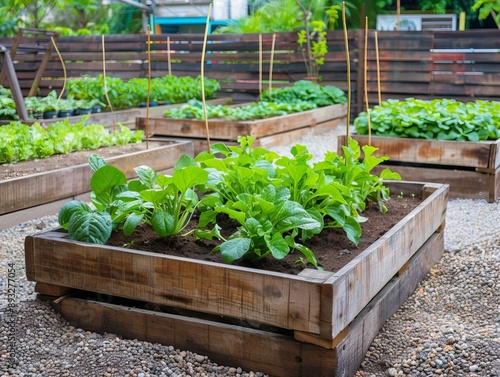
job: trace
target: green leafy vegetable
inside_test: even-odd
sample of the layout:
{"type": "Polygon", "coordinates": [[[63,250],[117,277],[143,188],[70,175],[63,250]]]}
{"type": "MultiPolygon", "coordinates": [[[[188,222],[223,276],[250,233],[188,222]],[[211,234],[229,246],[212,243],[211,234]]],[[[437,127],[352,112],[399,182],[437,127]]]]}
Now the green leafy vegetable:
{"type": "Polygon", "coordinates": [[[0,128],[0,163],[11,163],[33,159],[44,158],[56,154],[64,154],[80,150],[91,150],[114,145],[123,145],[129,143],[141,142],[143,137],[143,131],[132,131],[128,128],[120,125],[119,131],[109,132],[104,126],[95,124],[84,125],[83,121],[71,124],[67,118],[63,121],[59,121],[51,124],[46,128],[37,123],[27,125],[20,122],[13,122],[0,128]]]}
{"type": "Polygon", "coordinates": [[[213,251],[219,252],[228,264],[242,257],[254,261],[270,256],[281,260],[294,250],[302,254],[300,260],[321,269],[313,252],[303,242],[327,228],[342,228],[350,240],[357,244],[361,234],[360,223],[365,220],[360,214],[364,209],[368,199],[378,202],[383,212],[390,192],[381,179],[400,179],[399,175],[388,170],[377,176],[371,173],[372,169],[386,159],[373,156],[374,147],[361,147],[352,138],[344,149],[344,157],[329,151],[320,162],[310,164],[312,156],[304,146],[296,145],[291,150],[292,157],[281,156],[264,148],[253,148],[254,137],[241,137],[237,146],[228,146],[222,143],[211,145],[211,152],[202,152],[194,158],[184,155],[177,161],[172,175],[159,175],[148,166],[135,167],[138,179],[128,182],[123,172],[107,163],[97,155],[88,159],[94,173],[90,181],[93,210],[85,203],[73,201],[60,208],[59,219],[61,225],[68,230],[71,238],[93,242],[106,242],[111,230],[121,230],[129,236],[141,222],[149,224],[161,238],[181,234],[196,211],[200,212],[195,234],[198,239],[219,240],[213,251]],[[219,223],[222,219],[234,222],[237,229],[231,234],[223,233],[219,223]],[[203,194],[201,201],[198,194],[203,194]]]}
{"type": "MultiPolygon", "coordinates": [[[[496,140],[500,138],[500,102],[478,100],[474,102],[463,103],[455,100],[447,99],[439,99],[428,101],[410,98],[403,101],[395,100],[383,101],[380,106],[376,106],[370,110],[370,118],[373,135],[400,137],[446,140],[474,141],[485,140],[496,140]]],[[[358,133],[365,136],[368,132],[368,121],[366,112],[361,112],[354,122],[358,133]]]]}
{"type": "MultiPolygon", "coordinates": [[[[194,78],[188,76],[182,77],[169,75],[151,79],[150,96],[150,101],[167,101],[171,103],[184,103],[191,99],[201,99],[201,76],[194,78]]],[[[106,77],[106,85],[108,89],[108,96],[114,109],[123,109],[137,106],[142,102],[146,102],[148,94],[148,78],[135,78],[125,81],[120,78],[110,77],[106,77]]],[[[89,76],[85,76],[80,79],[76,79],[68,80],[67,86],[68,96],[70,98],[89,100],[96,99],[107,106],[108,102],[104,90],[104,78],[102,74],[95,78],[89,76]]],[[[208,99],[213,98],[220,89],[220,84],[216,80],[204,78],[205,97],[208,99]]]]}
{"type": "Polygon", "coordinates": [[[279,103],[298,104],[303,102],[312,103],[319,107],[342,103],[346,103],[347,99],[343,91],[337,87],[329,85],[325,86],[320,85],[307,80],[298,80],[293,86],[280,88],[274,88],[272,90],[264,90],[261,96],[261,100],[264,101],[279,103]]]}
{"type": "MultiPolygon", "coordinates": [[[[206,105],[207,115],[208,118],[219,118],[227,120],[239,120],[260,119],[273,116],[278,116],[315,109],[314,108],[347,102],[343,90],[333,86],[323,86],[304,80],[295,83],[293,87],[278,88],[264,91],[261,97],[261,101],[242,106],[206,105]]],[[[165,116],[176,119],[194,118],[204,120],[204,113],[202,103],[197,100],[191,100],[181,107],[169,109],[165,111],[165,116]]]]}

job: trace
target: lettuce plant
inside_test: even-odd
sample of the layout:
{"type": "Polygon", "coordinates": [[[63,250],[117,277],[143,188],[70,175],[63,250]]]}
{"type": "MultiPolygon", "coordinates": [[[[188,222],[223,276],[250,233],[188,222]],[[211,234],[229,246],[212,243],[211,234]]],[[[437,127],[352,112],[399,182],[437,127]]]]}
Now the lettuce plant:
{"type": "Polygon", "coordinates": [[[33,159],[38,159],[48,157],[54,154],[66,154],[74,151],[118,145],[141,142],[143,137],[143,131],[132,131],[123,125],[115,132],[110,132],[103,125],[95,124],[84,125],[84,120],[73,124],[67,119],[53,123],[46,128],[35,122],[31,125],[27,125],[20,122],[13,122],[0,128],[0,163],[13,163],[33,159]]]}
{"type": "Polygon", "coordinates": [[[141,222],[150,224],[160,237],[164,237],[179,234],[188,224],[199,202],[198,195],[194,190],[195,186],[205,184],[208,177],[208,173],[195,164],[191,157],[183,155],[176,164],[172,176],[158,175],[150,167],[142,166],[134,168],[139,178],[128,182],[124,173],[115,167],[107,164],[104,160],[94,154],[89,161],[94,172],[90,184],[92,190],[91,199],[93,209],[84,203],[77,201],[72,201],[62,206],[59,212],[59,224],[68,231],[70,238],[77,240],[104,244],[109,239],[112,230],[121,230],[129,236],[141,222]]]}

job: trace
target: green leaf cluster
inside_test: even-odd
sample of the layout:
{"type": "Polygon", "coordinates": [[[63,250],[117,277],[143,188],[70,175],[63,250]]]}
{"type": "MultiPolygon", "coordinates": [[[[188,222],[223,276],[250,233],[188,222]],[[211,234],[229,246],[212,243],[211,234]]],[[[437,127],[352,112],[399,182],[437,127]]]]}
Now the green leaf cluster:
{"type": "MultiPolygon", "coordinates": [[[[314,103],[308,102],[301,102],[294,104],[266,102],[255,102],[249,105],[230,107],[232,106],[206,104],[207,118],[218,118],[228,120],[235,120],[239,121],[243,120],[260,119],[274,116],[278,116],[314,109],[317,107],[314,103]]],[[[186,119],[193,118],[201,120],[205,119],[202,102],[195,100],[190,100],[188,103],[176,108],[167,109],[164,114],[166,117],[176,119],[186,119]]]]}
{"type": "Polygon", "coordinates": [[[389,198],[389,189],[383,185],[382,179],[400,179],[399,175],[386,169],[379,177],[370,171],[387,158],[373,157],[374,147],[366,146],[361,149],[355,140],[350,139],[349,145],[344,147],[344,157],[334,152],[327,152],[321,161],[311,164],[312,156],[304,146],[296,145],[291,150],[291,158],[263,148],[253,148],[254,137],[241,137],[237,146],[227,146],[222,143],[212,144],[210,152],[201,152],[194,159],[184,154],[176,164],[172,175],[157,175],[151,168],[144,166],[134,168],[139,178],[127,183],[126,177],[119,169],[108,165],[96,155],[91,158],[90,164],[94,172],[90,183],[93,209],[86,204],[72,201],[62,207],[58,215],[61,226],[68,230],[71,238],[83,241],[105,243],[113,230],[120,230],[129,236],[141,222],[150,225],[161,238],[181,234],[196,210],[199,215],[195,234],[198,239],[217,240],[219,244],[212,250],[220,253],[227,264],[241,258],[255,261],[270,256],[281,260],[294,249],[303,254],[301,259],[321,269],[312,251],[303,242],[329,228],[341,228],[354,243],[360,242],[361,224],[365,219],[360,215],[369,199],[378,202],[382,211],[386,211],[384,203],[389,198]],[[225,235],[219,223],[229,220],[236,223],[236,232],[225,235]],[[365,158],[360,161],[361,153],[365,158]]]}
{"type": "Polygon", "coordinates": [[[17,120],[18,118],[15,102],[14,101],[11,97],[7,96],[0,95],[0,119],[11,120],[17,120]]]}
{"type": "Polygon", "coordinates": [[[344,93],[340,88],[330,85],[323,86],[307,80],[300,80],[295,82],[293,86],[272,89],[272,90],[264,90],[261,96],[261,100],[264,101],[279,103],[296,104],[305,102],[308,103],[313,103],[318,107],[319,107],[342,103],[346,103],[347,99],[344,93]]]}
{"type": "MultiPolygon", "coordinates": [[[[345,103],[347,100],[342,90],[334,86],[322,86],[306,80],[296,81],[292,87],[277,88],[272,90],[265,90],[262,94],[261,101],[252,103],[250,105],[236,106],[214,105],[206,104],[206,108],[207,118],[217,118],[229,120],[243,120],[260,119],[274,116],[278,116],[315,109],[315,108],[334,104],[345,103]]],[[[205,119],[204,116],[203,104],[199,101],[194,99],[181,106],[176,108],[167,109],[164,114],[167,118],[180,119],[193,118],[201,120],[205,119]]]]}
{"type": "Polygon", "coordinates": [[[27,125],[20,122],[14,122],[0,127],[0,163],[13,163],[27,160],[44,158],[56,154],[66,154],[73,151],[97,149],[101,147],[141,142],[143,137],[143,131],[132,131],[128,128],[120,125],[120,129],[115,132],[111,132],[101,125],[95,124],[86,125],[83,121],[72,124],[67,119],[53,123],[46,128],[35,122],[31,125],[27,125]]]}
{"type": "MultiPolygon", "coordinates": [[[[500,102],[478,100],[474,102],[465,103],[450,99],[437,99],[429,101],[410,98],[403,101],[397,100],[384,101],[370,110],[370,118],[371,128],[374,135],[410,138],[418,138],[444,140],[476,141],[483,140],[496,140],[500,138],[500,102]]],[[[365,136],[368,132],[368,120],[366,112],[361,112],[354,122],[358,133],[365,136]]]]}
{"type": "Polygon", "coordinates": [[[197,165],[191,157],[183,155],[175,165],[173,175],[158,175],[152,168],[145,166],[139,166],[134,169],[139,178],[128,182],[124,173],[117,168],[108,164],[95,154],[90,158],[90,166],[94,172],[90,183],[92,208],[80,201],[71,201],[62,206],[59,212],[59,224],[68,231],[70,238],[82,241],[104,244],[109,238],[112,231],[122,230],[125,234],[130,235],[141,222],[151,225],[157,234],[162,237],[172,236],[180,233],[188,224],[199,202],[198,196],[193,187],[204,184],[208,178],[208,173],[197,165]]]}
{"type": "MultiPolygon", "coordinates": [[[[148,93],[148,78],[135,78],[125,81],[120,78],[106,76],[106,86],[104,84],[104,76],[100,75],[97,77],[84,76],[80,79],[72,79],[67,81],[67,96],[77,99],[83,99],[87,100],[96,99],[107,106],[108,102],[104,88],[107,87],[107,93],[112,106],[114,110],[136,107],[142,102],[146,102],[148,93]]],[[[201,99],[201,76],[194,78],[188,76],[182,77],[169,75],[151,79],[151,84],[150,101],[163,101],[173,103],[184,103],[191,99],[201,99]]],[[[209,99],[214,98],[216,94],[220,89],[220,84],[215,80],[205,78],[204,82],[205,92],[205,98],[209,99]]]]}
{"type": "Polygon", "coordinates": [[[241,137],[239,146],[213,145],[210,153],[202,152],[195,159],[210,173],[206,188],[209,193],[201,201],[199,227],[205,227],[209,224],[216,224],[211,230],[197,232],[198,237],[211,239],[215,237],[224,242],[215,250],[220,250],[225,260],[229,262],[239,258],[260,259],[271,253],[275,258],[284,258],[293,248],[303,253],[308,262],[318,268],[313,252],[297,240],[305,241],[327,228],[343,228],[350,240],[357,244],[361,234],[360,223],[365,220],[359,214],[365,207],[367,199],[376,200],[385,211],[383,202],[388,199],[389,191],[382,183],[382,179],[400,179],[398,174],[386,169],[379,178],[370,171],[387,158],[374,158],[372,147],[363,147],[365,160],[360,163],[361,149],[356,141],[352,140],[344,150],[345,158],[333,152],[327,152],[323,160],[312,165],[308,162],[313,157],[304,146],[296,145],[291,150],[292,157],[280,156],[263,148],[252,148],[254,139],[250,137],[241,137]],[[222,213],[239,223],[237,231],[226,239],[221,236],[216,216],[222,213]]]}

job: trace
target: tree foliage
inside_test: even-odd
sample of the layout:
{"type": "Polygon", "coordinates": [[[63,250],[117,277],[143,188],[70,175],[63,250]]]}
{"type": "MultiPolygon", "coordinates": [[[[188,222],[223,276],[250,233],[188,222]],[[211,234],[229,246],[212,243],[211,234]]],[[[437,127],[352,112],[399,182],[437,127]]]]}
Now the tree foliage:
{"type": "Polygon", "coordinates": [[[0,0],[0,36],[13,36],[21,28],[39,28],[59,31],[61,35],[117,34],[122,33],[134,33],[142,31],[141,11],[134,7],[120,4],[103,5],[100,0],[8,0],[0,0]]]}
{"type": "Polygon", "coordinates": [[[479,10],[479,19],[483,20],[487,18],[488,16],[492,16],[498,28],[500,29],[500,0],[476,0],[472,8],[474,10],[479,10]]]}

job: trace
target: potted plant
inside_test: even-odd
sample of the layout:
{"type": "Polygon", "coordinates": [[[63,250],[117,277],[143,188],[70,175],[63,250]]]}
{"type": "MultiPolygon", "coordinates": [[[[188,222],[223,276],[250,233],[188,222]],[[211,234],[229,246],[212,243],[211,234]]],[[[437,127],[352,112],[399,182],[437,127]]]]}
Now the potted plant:
{"type": "Polygon", "coordinates": [[[75,107],[76,107],[75,101],[71,98],[66,98],[68,99],[60,99],[58,103],[58,117],[64,118],[65,117],[69,117],[73,115],[75,107]]]}
{"type": "Polygon", "coordinates": [[[105,105],[97,98],[95,98],[89,101],[89,105],[91,106],[91,113],[99,113],[102,111],[102,107],[105,105]]]}
{"type": "Polygon", "coordinates": [[[24,98],[25,106],[29,115],[34,118],[37,119],[41,119],[43,116],[44,107],[40,102],[40,98],[36,97],[37,96],[34,96],[30,97],[26,97],[24,98]]]}
{"type": "Polygon", "coordinates": [[[15,103],[13,99],[9,97],[5,96],[0,96],[0,119],[3,120],[14,120],[18,119],[18,117],[15,103]]]}
{"type": "Polygon", "coordinates": [[[92,110],[92,106],[90,102],[90,100],[80,99],[75,101],[75,115],[83,115],[90,114],[92,110]]]}

